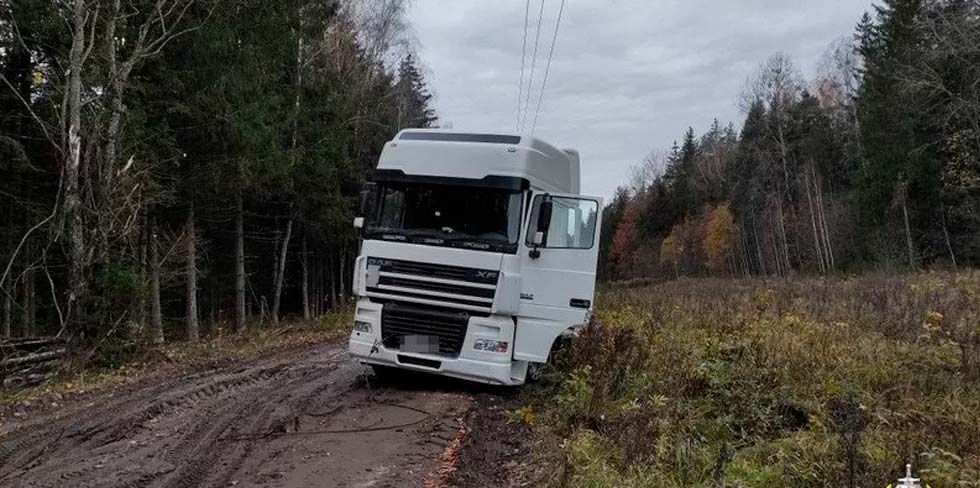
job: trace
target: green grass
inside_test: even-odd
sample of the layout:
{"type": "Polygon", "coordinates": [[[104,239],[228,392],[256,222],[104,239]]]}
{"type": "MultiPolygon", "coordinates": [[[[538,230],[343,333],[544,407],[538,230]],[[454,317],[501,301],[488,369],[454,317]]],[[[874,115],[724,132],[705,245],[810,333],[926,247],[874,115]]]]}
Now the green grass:
{"type": "Polygon", "coordinates": [[[537,429],[561,454],[542,461],[559,464],[564,473],[544,483],[551,486],[592,487],[687,487],[692,486],[793,487],[885,486],[904,472],[904,463],[911,461],[933,487],[980,485],[980,368],[976,359],[980,346],[980,273],[822,279],[768,280],[682,280],[649,287],[607,289],[600,293],[596,321],[560,359],[545,385],[533,395],[537,429]]]}

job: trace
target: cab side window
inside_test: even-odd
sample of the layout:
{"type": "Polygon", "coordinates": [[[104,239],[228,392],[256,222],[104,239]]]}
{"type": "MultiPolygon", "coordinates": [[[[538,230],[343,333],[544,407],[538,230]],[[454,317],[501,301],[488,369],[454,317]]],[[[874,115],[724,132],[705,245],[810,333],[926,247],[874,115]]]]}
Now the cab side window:
{"type": "Polygon", "coordinates": [[[532,209],[527,240],[527,245],[533,245],[534,236],[539,231],[544,234],[541,247],[550,248],[579,249],[589,249],[593,247],[595,239],[595,229],[598,212],[598,203],[594,200],[564,197],[549,197],[552,203],[550,223],[546,229],[538,229],[538,215],[545,195],[537,195],[535,199],[532,209]]]}

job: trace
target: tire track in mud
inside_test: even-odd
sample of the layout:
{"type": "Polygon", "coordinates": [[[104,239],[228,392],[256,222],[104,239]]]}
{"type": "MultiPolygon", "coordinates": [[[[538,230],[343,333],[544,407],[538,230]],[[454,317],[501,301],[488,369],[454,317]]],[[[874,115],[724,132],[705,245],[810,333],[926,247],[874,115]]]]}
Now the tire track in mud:
{"type": "Polygon", "coordinates": [[[382,387],[361,380],[368,370],[350,361],[340,345],[318,345],[295,351],[109,392],[83,405],[71,405],[0,432],[0,486],[41,488],[66,486],[127,488],[136,487],[181,488],[203,486],[421,486],[428,469],[434,469],[449,433],[458,427],[458,412],[469,402],[469,394],[420,388],[382,387]],[[356,429],[365,425],[404,425],[409,427],[352,435],[320,435],[317,431],[356,429]],[[414,426],[412,409],[433,413],[414,426]]]}
{"type": "MultiPolygon", "coordinates": [[[[316,369],[310,369],[305,371],[299,371],[297,377],[288,379],[286,383],[270,385],[252,393],[252,398],[247,402],[226,408],[221,408],[213,414],[202,418],[194,430],[199,432],[202,428],[208,432],[195,442],[190,455],[185,455],[185,447],[177,447],[170,452],[174,457],[174,462],[185,462],[184,466],[162,486],[169,488],[182,488],[194,486],[220,486],[227,485],[227,481],[221,482],[230,478],[249,454],[249,445],[239,448],[240,452],[229,460],[225,451],[230,448],[234,449],[242,447],[222,440],[227,436],[250,432],[277,432],[273,413],[283,405],[268,402],[270,398],[287,396],[293,389],[308,386],[311,381],[324,383],[325,379],[309,378],[323,372],[316,369]],[[208,481],[220,460],[225,466],[217,481],[208,481]],[[259,415],[251,417],[244,414],[258,407],[259,415]],[[220,423],[216,426],[212,426],[215,421],[220,423]]],[[[331,379],[334,370],[324,376],[331,379]]],[[[194,440],[197,436],[192,435],[188,438],[194,440]]]]}
{"type": "Polygon", "coordinates": [[[128,394],[114,395],[87,402],[84,406],[67,407],[58,412],[26,423],[14,432],[0,433],[0,482],[10,473],[4,468],[21,466],[17,459],[23,457],[37,458],[39,454],[45,452],[53,439],[59,442],[65,439],[80,437],[84,440],[113,422],[113,417],[99,416],[86,419],[76,419],[82,411],[99,410],[114,412],[124,412],[132,408],[145,405],[147,397],[154,397],[173,388],[179,383],[194,381],[215,373],[211,371],[187,375],[182,378],[171,378],[150,386],[136,395],[128,394]]]}
{"type": "MultiPolygon", "coordinates": [[[[165,419],[169,416],[179,415],[203,401],[220,399],[221,394],[236,389],[242,389],[273,378],[282,371],[282,367],[258,369],[220,377],[215,381],[180,389],[165,395],[163,399],[151,401],[149,405],[144,407],[147,397],[154,392],[147,392],[134,398],[125,398],[117,402],[112,402],[96,411],[95,415],[89,419],[77,421],[71,416],[53,424],[36,424],[26,432],[16,432],[12,434],[14,440],[3,439],[3,448],[0,452],[1,466],[23,469],[25,460],[31,460],[27,467],[29,471],[32,464],[42,464],[46,458],[71,458],[74,452],[98,453],[99,449],[124,439],[134,437],[142,431],[142,423],[154,419],[165,419]]],[[[57,484],[82,478],[114,460],[108,457],[97,463],[87,464],[59,473],[57,484]]],[[[10,473],[0,470],[0,481],[10,473]]]]}
{"type": "MultiPolygon", "coordinates": [[[[107,401],[92,402],[93,406],[67,413],[54,420],[38,420],[0,438],[0,485],[6,485],[11,477],[16,485],[26,479],[31,483],[24,486],[62,486],[69,484],[84,486],[83,480],[112,465],[135,460],[133,455],[147,449],[138,449],[141,442],[149,447],[151,439],[146,439],[150,422],[160,426],[182,417],[196,418],[200,426],[215,425],[216,419],[209,414],[233,408],[237,402],[228,400],[234,396],[254,397],[250,390],[274,383],[281,377],[297,370],[320,371],[335,365],[339,351],[331,351],[312,365],[291,366],[288,362],[270,365],[231,368],[186,376],[175,380],[164,381],[161,385],[124,393],[107,401]],[[38,479],[31,479],[38,467],[45,465],[48,460],[59,460],[64,467],[56,466],[38,479]],[[219,407],[226,402],[230,407],[219,407]]],[[[127,482],[143,480],[144,486],[148,473],[131,473],[127,482]]],[[[174,470],[172,462],[169,467],[161,466],[152,477],[174,470]]],[[[189,442],[201,433],[192,430],[188,435],[189,442]]],[[[234,414],[226,417],[228,423],[235,421],[234,414]]],[[[107,480],[103,479],[95,485],[104,486],[107,480]]],[[[238,408],[236,412],[240,415],[244,409],[238,408]]]]}

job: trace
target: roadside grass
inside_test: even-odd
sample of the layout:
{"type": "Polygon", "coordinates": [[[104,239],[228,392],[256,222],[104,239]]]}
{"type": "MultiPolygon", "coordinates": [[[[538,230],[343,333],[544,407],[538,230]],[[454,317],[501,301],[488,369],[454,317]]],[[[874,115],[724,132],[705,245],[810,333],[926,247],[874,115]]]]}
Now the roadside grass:
{"type": "Polygon", "coordinates": [[[30,407],[42,403],[46,405],[55,404],[63,397],[92,391],[140,379],[153,374],[178,374],[183,371],[231,360],[245,359],[289,348],[342,337],[349,333],[353,311],[346,307],[308,321],[301,318],[285,321],[278,329],[251,322],[246,332],[240,335],[231,332],[231,324],[216,324],[203,339],[193,342],[170,342],[159,346],[132,342],[103,347],[98,356],[80,364],[69,365],[50,381],[34,387],[16,390],[0,390],[0,409],[13,407],[18,405],[30,407]]]}
{"type": "Polygon", "coordinates": [[[574,345],[560,356],[541,388],[529,393],[542,445],[537,451],[541,463],[556,467],[539,484],[555,487],[883,487],[903,474],[906,461],[933,487],[980,487],[980,273],[974,273],[780,280],[687,279],[651,286],[608,289],[600,293],[596,318],[574,345]]]}

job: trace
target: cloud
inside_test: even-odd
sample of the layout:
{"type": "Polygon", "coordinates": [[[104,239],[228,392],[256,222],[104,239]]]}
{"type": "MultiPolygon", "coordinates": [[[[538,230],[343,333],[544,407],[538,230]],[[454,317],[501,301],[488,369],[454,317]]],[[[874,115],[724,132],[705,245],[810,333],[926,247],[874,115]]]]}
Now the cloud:
{"type": "MultiPolygon", "coordinates": [[[[736,100],[746,80],[768,56],[777,51],[786,53],[810,76],[823,52],[835,39],[850,35],[861,14],[871,8],[871,0],[645,0],[567,0],[535,134],[556,144],[579,149],[583,159],[583,192],[607,197],[628,178],[629,168],[652,150],[668,147],[690,126],[701,132],[715,119],[740,125],[742,118],[736,100]]],[[[410,13],[440,117],[458,130],[512,132],[516,130],[525,3],[514,0],[417,0],[410,13]]],[[[546,0],[528,118],[533,119],[560,0],[546,0]]],[[[530,72],[539,0],[531,0],[526,73],[530,72]]]]}

